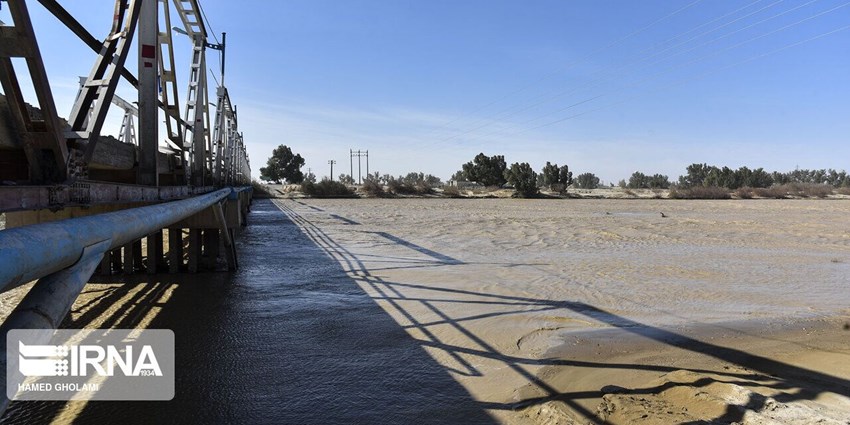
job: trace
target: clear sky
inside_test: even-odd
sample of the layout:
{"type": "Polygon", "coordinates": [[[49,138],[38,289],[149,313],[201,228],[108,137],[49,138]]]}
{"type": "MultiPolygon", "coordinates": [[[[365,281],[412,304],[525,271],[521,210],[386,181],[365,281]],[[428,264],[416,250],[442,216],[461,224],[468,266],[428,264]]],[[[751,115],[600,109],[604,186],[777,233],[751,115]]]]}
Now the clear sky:
{"type": "MultiPolygon", "coordinates": [[[[787,171],[797,167],[850,169],[850,3],[846,0],[530,0],[326,0],[230,1],[200,0],[215,32],[228,32],[226,81],[237,110],[256,178],[275,145],[286,144],[307,158],[307,166],[320,176],[328,174],[328,159],[338,161],[333,174],[348,173],[349,149],[370,150],[370,170],[394,175],[420,170],[446,179],[479,152],[505,155],[507,162],[529,162],[538,171],[546,161],[569,165],[575,173],[593,171],[606,182],[615,182],[637,171],[667,174],[673,181],[692,162],[787,171]]],[[[29,4],[60,113],[66,116],[76,93],[77,75],[87,75],[95,56],[34,1],[29,4]]],[[[60,1],[97,37],[106,36],[112,11],[110,1],[60,1]]],[[[188,40],[176,33],[181,102],[185,100],[188,40]]],[[[118,91],[124,98],[133,98],[126,84],[118,91]]],[[[210,67],[215,68],[216,52],[209,51],[210,67]]],[[[110,119],[116,134],[119,110],[110,119]]]]}

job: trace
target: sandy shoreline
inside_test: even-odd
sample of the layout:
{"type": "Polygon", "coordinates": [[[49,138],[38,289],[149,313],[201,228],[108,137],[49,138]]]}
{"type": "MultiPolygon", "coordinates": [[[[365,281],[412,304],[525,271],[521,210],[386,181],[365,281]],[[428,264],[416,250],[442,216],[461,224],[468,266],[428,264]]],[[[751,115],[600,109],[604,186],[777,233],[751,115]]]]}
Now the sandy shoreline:
{"type": "Polygon", "coordinates": [[[655,332],[654,339],[647,337],[652,331],[639,335],[606,330],[565,335],[560,339],[570,341],[548,350],[542,358],[558,360],[539,371],[538,377],[558,392],[552,397],[533,383],[516,390],[520,423],[586,423],[589,417],[618,424],[638,423],[659,424],[713,421],[720,423],[820,423],[843,424],[850,415],[850,401],[847,397],[847,379],[850,375],[847,344],[849,333],[844,327],[847,317],[795,321],[791,323],[739,323],[680,330],[676,332],[655,332]]]}

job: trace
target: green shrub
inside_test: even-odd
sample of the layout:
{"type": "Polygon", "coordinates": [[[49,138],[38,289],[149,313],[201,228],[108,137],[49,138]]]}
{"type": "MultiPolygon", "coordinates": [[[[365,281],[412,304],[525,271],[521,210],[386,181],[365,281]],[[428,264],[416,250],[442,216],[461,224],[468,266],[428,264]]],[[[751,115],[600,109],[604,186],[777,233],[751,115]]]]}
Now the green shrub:
{"type": "Polygon", "coordinates": [[[833,188],[830,186],[825,184],[809,183],[790,183],[784,186],[789,194],[805,198],[812,197],[825,198],[833,193],[833,188]]]}
{"type": "Polygon", "coordinates": [[[714,186],[697,186],[689,188],[671,188],[668,196],[673,199],[730,199],[731,195],[727,189],[714,186]]]}
{"type": "Polygon", "coordinates": [[[763,198],[784,199],[786,198],[788,193],[786,188],[784,186],[774,186],[766,188],[758,188],[752,189],[755,195],[763,198]]]}
{"type": "Polygon", "coordinates": [[[814,197],[821,198],[825,198],[833,193],[833,188],[829,185],[825,184],[803,183],[789,183],[781,185],[777,185],[767,188],[754,190],[757,196],[768,198],[783,199],[789,196],[795,196],[805,198],[814,197]]]}
{"type": "Polygon", "coordinates": [[[443,196],[451,198],[459,198],[463,197],[458,187],[454,186],[447,186],[443,188],[443,196]]]}
{"type": "Polygon", "coordinates": [[[386,197],[389,195],[384,189],[384,185],[382,183],[379,178],[375,178],[375,176],[368,176],[364,181],[361,188],[368,196],[381,198],[386,197]]]}
{"type": "Polygon", "coordinates": [[[386,177],[388,190],[393,194],[418,195],[424,195],[433,193],[433,187],[441,184],[440,179],[429,174],[427,175],[423,173],[412,172],[404,176],[400,176],[396,178],[389,176],[386,177]]]}
{"type": "Polygon", "coordinates": [[[318,183],[303,182],[301,186],[301,190],[304,195],[319,198],[342,198],[355,197],[354,191],[348,188],[346,185],[339,182],[328,180],[324,180],[318,183]]]}
{"type": "Polygon", "coordinates": [[[736,196],[741,199],[752,199],[754,195],[754,189],[748,186],[747,186],[739,188],[735,192],[736,196]]]}

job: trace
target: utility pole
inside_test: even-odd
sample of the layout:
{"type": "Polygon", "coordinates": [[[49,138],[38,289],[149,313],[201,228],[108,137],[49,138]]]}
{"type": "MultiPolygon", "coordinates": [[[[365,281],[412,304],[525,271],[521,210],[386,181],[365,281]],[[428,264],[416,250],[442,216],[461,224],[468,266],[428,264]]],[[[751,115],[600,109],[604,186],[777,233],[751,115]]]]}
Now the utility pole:
{"type": "Polygon", "coordinates": [[[353,178],[353,157],[358,157],[358,180],[359,184],[362,184],[361,160],[360,158],[365,156],[367,163],[367,176],[368,178],[369,170],[368,155],[368,151],[359,151],[361,150],[356,151],[350,150],[350,158],[351,164],[352,180],[353,178]]]}
{"type": "Polygon", "coordinates": [[[338,161],[332,160],[328,160],[328,164],[330,165],[330,178],[332,182],[333,180],[333,165],[338,161]]]}
{"type": "Polygon", "coordinates": [[[349,178],[350,176],[353,182],[353,160],[354,154],[352,149],[350,149],[350,171],[349,178]]]}

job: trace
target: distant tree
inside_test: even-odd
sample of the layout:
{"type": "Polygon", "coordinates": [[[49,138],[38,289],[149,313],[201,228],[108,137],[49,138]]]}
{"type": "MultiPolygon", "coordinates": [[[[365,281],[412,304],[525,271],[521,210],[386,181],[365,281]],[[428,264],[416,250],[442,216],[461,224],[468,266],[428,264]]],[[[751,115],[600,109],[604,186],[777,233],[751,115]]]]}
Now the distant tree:
{"type": "Polygon", "coordinates": [[[581,174],[576,177],[576,184],[579,188],[588,189],[593,189],[597,188],[601,180],[591,172],[581,174]]]}
{"type": "Polygon", "coordinates": [[[306,181],[312,183],[316,183],[317,179],[316,175],[314,173],[310,172],[309,172],[305,175],[304,176],[304,181],[306,181]]]}
{"type": "Polygon", "coordinates": [[[668,189],[671,184],[667,175],[655,174],[648,178],[648,187],[652,189],[668,189]]]}
{"type": "Polygon", "coordinates": [[[385,197],[386,193],[383,186],[382,178],[379,172],[376,172],[369,174],[364,178],[362,190],[368,194],[374,197],[385,197]]]}
{"type": "Polygon", "coordinates": [[[618,186],[621,188],[627,188],[627,183],[625,179],[621,179],[618,183],[618,186]]]}
{"type": "Polygon", "coordinates": [[[668,178],[666,175],[656,174],[649,176],[639,172],[634,172],[630,178],[627,184],[624,183],[622,187],[626,187],[634,189],[666,189],[670,187],[670,183],[668,178]]]}
{"type": "Polygon", "coordinates": [[[347,185],[352,185],[354,184],[354,180],[350,175],[346,174],[340,174],[338,180],[341,183],[347,185]]]}
{"type": "Polygon", "coordinates": [[[790,173],[783,173],[775,171],[772,174],[772,178],[775,184],[782,185],[790,183],[791,181],[789,174],[790,173]]]}
{"type": "Polygon", "coordinates": [[[640,172],[635,171],[630,177],[627,185],[626,186],[631,189],[635,189],[648,188],[648,179],[646,175],[640,172]]]}
{"type": "Polygon", "coordinates": [[[552,186],[560,183],[559,174],[559,169],[557,164],[551,164],[548,160],[545,165],[542,169],[541,176],[542,174],[542,186],[548,187],[551,189],[552,186]]]}
{"type": "Polygon", "coordinates": [[[464,182],[469,181],[467,176],[465,172],[462,170],[460,170],[456,172],[451,176],[451,180],[452,180],[456,182],[464,182]]]}
{"type": "Polygon", "coordinates": [[[283,180],[290,184],[296,184],[300,183],[304,180],[304,176],[300,169],[305,164],[305,160],[298,154],[293,154],[290,148],[285,145],[281,145],[273,151],[272,156],[268,159],[267,166],[260,168],[261,179],[267,181],[272,181],[279,183],[283,180]]]}
{"type": "Polygon", "coordinates": [[[412,172],[404,176],[399,178],[404,188],[413,193],[426,193],[430,192],[432,188],[424,173],[420,172],[412,172]]]}
{"type": "Polygon", "coordinates": [[[406,175],[395,178],[391,176],[386,176],[387,184],[389,191],[394,194],[427,194],[433,192],[433,187],[443,184],[440,179],[432,175],[419,172],[411,172],[406,175]]]}
{"type": "MultiPolygon", "coordinates": [[[[740,187],[740,174],[738,174],[733,170],[725,166],[721,168],[713,166],[706,167],[707,173],[702,183],[702,186],[709,187],[720,187],[736,189],[740,187]]],[[[747,168],[745,172],[750,172],[747,168]]]]}
{"type": "Polygon", "coordinates": [[[507,166],[503,155],[496,155],[489,157],[480,152],[474,159],[474,160],[463,165],[462,170],[469,180],[476,182],[485,186],[499,186],[506,183],[505,173],[507,166]]]}
{"type": "Polygon", "coordinates": [[[522,197],[531,197],[535,196],[539,193],[539,189],[537,185],[537,175],[528,163],[514,163],[505,173],[507,182],[514,186],[517,196],[522,197]]]}
{"type": "Polygon", "coordinates": [[[424,177],[425,182],[431,186],[431,187],[442,186],[443,182],[440,178],[430,174],[426,174],[424,177]]]}
{"type": "Polygon", "coordinates": [[[564,191],[568,187],[573,184],[573,173],[569,169],[568,165],[564,165],[559,168],[559,184],[563,185],[564,191]]]}
{"type": "Polygon", "coordinates": [[[376,171],[370,174],[368,174],[364,177],[364,181],[369,180],[375,182],[381,182],[381,177],[380,173],[376,171]]]}
{"type": "Polygon", "coordinates": [[[687,174],[679,177],[679,185],[686,188],[701,186],[705,186],[705,181],[712,169],[717,169],[717,167],[711,167],[704,163],[700,164],[695,163],[688,166],[686,170],[687,174]]]}
{"type": "Polygon", "coordinates": [[[547,161],[546,165],[543,167],[542,171],[537,180],[539,187],[549,187],[549,189],[557,192],[564,193],[569,186],[573,183],[572,173],[567,165],[559,167],[557,164],[553,164],[547,161]]]}
{"type": "Polygon", "coordinates": [[[747,186],[755,188],[765,188],[770,187],[773,183],[773,179],[772,175],[767,172],[762,168],[757,168],[752,171],[747,178],[742,180],[742,186],[747,186]]]}

